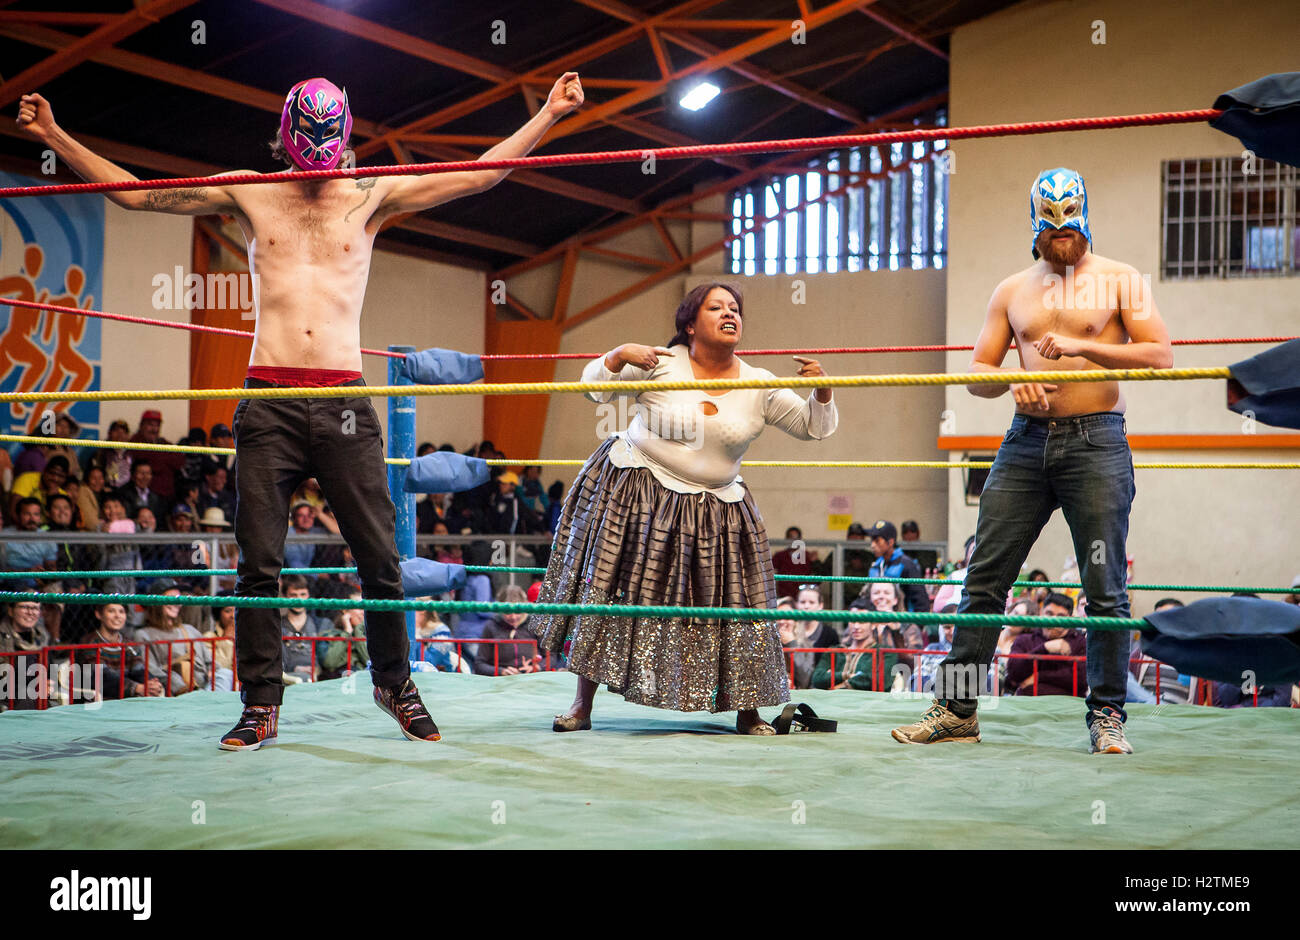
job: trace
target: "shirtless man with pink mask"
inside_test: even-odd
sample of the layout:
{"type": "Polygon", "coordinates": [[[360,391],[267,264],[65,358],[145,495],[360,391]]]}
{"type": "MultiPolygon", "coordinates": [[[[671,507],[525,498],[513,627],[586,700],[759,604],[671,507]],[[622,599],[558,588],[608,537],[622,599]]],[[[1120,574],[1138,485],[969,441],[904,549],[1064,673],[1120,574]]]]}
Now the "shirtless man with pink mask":
{"type": "MultiPolygon", "coordinates": [[[[386,220],[491,188],[509,171],[485,170],[379,178],[355,178],[222,186],[222,173],[201,187],[105,194],[122,208],[186,215],[227,214],[237,219],[247,242],[250,273],[258,278],[254,343],[245,388],[361,385],[360,318],[375,237],[386,220]]],[[[235,414],[237,508],[234,528],[240,549],[238,595],[276,597],[291,493],[307,478],[317,478],[356,560],[365,598],[400,599],[403,595],[395,534],[395,510],[387,489],[380,421],[362,390],[353,398],[242,399],[235,414]]],[[[244,705],[243,717],[219,744],[225,750],[254,750],[275,739],[282,696],[281,647],[278,610],[239,608],[236,631],[236,658],[244,705]]],[[[297,83],[286,98],[274,151],[298,170],[334,169],[344,158],[352,123],[346,92],[322,78],[297,83]]],[[[412,740],[438,741],[440,736],[409,675],[408,640],[402,611],[371,611],[366,620],[375,700],[412,740]]],[[[49,102],[33,93],[21,98],[18,124],[88,182],[135,180],[135,176],[75,141],[54,122],[49,102]]],[[[528,155],[554,123],[583,104],[583,91],[576,72],[557,79],[544,106],[515,133],[483,154],[484,160],[528,155]]]]}

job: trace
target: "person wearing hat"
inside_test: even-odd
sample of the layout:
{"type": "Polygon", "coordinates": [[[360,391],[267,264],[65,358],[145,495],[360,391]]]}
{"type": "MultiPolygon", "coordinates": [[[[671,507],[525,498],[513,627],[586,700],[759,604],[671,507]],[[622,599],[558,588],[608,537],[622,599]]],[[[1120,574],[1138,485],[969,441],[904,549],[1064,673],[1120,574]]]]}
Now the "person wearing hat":
{"type": "MultiPolygon", "coordinates": [[[[880,520],[866,533],[876,558],[870,569],[869,575],[874,578],[921,578],[923,574],[918,563],[897,547],[897,531],[894,525],[886,520],[880,520]]],[[[908,611],[929,612],[931,604],[929,596],[921,584],[901,585],[908,611]]]]}
{"type": "MultiPolygon", "coordinates": [[[[151,463],[153,474],[152,488],[169,504],[174,498],[176,479],[183,474],[187,455],[180,453],[149,451],[134,451],[130,454],[133,459],[133,465],[139,458],[147,458],[151,463]]],[[[162,413],[155,409],[143,411],[137,432],[131,438],[131,442],[155,444],[171,444],[169,440],[161,436],[162,413]]]]}
{"type": "MultiPolygon", "coordinates": [[[[213,506],[207,509],[199,519],[200,529],[207,534],[220,534],[229,531],[231,526],[224,513],[219,507],[213,506]]],[[[219,557],[212,563],[212,567],[227,568],[236,568],[239,560],[239,546],[233,542],[219,544],[219,557]]],[[[223,590],[234,589],[235,583],[231,576],[224,576],[218,579],[218,583],[223,590]]]]}
{"type": "Polygon", "coordinates": [[[496,479],[497,492],[490,497],[486,506],[483,532],[491,534],[529,534],[535,529],[530,523],[530,515],[523,507],[516,492],[519,482],[518,474],[508,470],[499,475],[496,479]]]}

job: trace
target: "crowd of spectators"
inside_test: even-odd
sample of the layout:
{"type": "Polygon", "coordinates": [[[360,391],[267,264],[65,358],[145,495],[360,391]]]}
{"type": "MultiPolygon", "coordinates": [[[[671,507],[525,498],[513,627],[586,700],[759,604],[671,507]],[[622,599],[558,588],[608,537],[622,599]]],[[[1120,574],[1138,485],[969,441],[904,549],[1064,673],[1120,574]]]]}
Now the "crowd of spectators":
{"type": "MultiPolygon", "coordinates": [[[[0,607],[0,654],[35,654],[54,646],[65,663],[93,661],[102,667],[102,697],[176,695],[199,689],[233,689],[235,608],[213,603],[209,574],[177,577],[149,572],[235,567],[239,553],[232,540],[209,537],[231,532],[235,507],[233,457],[140,451],[132,443],[165,443],[160,412],[145,410],[134,433],[124,420],[111,423],[105,440],[121,447],[81,448],[33,442],[14,455],[0,449],[0,514],[7,534],[0,542],[0,569],[13,572],[113,571],[102,579],[44,577],[5,585],[32,598],[0,607]],[[46,602],[41,593],[147,593],[177,597],[176,604],[95,606],[46,602]],[[122,540],[28,539],[23,532],[111,532],[122,540]],[[170,544],[134,537],[138,533],[175,533],[170,544]],[[68,651],[69,644],[93,644],[100,649],[68,651]]],[[[870,621],[777,621],[794,688],[929,691],[941,657],[951,649],[953,627],[887,620],[878,615],[911,611],[956,612],[974,541],[968,538],[964,557],[940,568],[936,553],[921,546],[918,523],[850,525],[843,557],[851,611],[871,612],[870,621]],[[895,585],[880,578],[947,578],[943,585],[895,585]]],[[[519,546],[514,563],[545,565],[564,499],[562,483],[543,486],[540,467],[524,466],[521,475],[496,462],[507,458],[488,440],[464,453],[494,461],[488,482],[466,493],[421,495],[416,502],[417,532],[431,537],[420,552],[443,563],[491,566],[505,563],[494,554],[492,535],[536,536],[537,544],[519,546]]],[[[1072,624],[1087,608],[1079,588],[1015,588],[1008,597],[1008,614],[1061,617],[1061,628],[1002,628],[989,690],[1006,694],[1086,695],[1085,632],[1072,624]]],[[[364,611],[313,609],[313,598],[361,598],[355,575],[326,572],[281,576],[285,683],[342,677],[368,665],[364,611]]],[[[443,621],[436,613],[420,611],[416,626],[415,668],[505,676],[563,665],[541,659],[526,614],[456,614],[443,621]]],[[[1180,675],[1171,667],[1142,658],[1136,643],[1128,700],[1236,705],[1288,705],[1300,700],[1295,687],[1248,690],[1180,675]]],[[[319,484],[310,479],[294,494],[286,527],[285,568],[342,569],[354,564],[319,484]]],[[[806,548],[798,526],[784,533],[793,544],[773,554],[775,572],[799,580],[778,582],[780,610],[824,610],[823,579],[833,571],[833,555],[806,548]]],[[[515,602],[537,599],[538,582],[526,591],[507,576],[472,573],[465,587],[440,599],[515,602]]],[[[233,447],[230,427],[193,428],[179,443],[233,447]]],[[[76,438],[82,429],[63,413],[56,418],[54,436],[76,438]]],[[[218,577],[219,596],[233,593],[235,578],[218,577]]],[[[455,449],[424,442],[417,454],[455,449]]],[[[1300,604],[1300,576],[1296,580],[1287,602],[1300,604]]],[[[1036,569],[1024,579],[1048,583],[1049,575],[1036,569]]],[[[1078,581],[1078,571],[1069,568],[1059,581],[1078,581]]],[[[1165,597],[1156,609],[1182,602],[1165,597]]]]}
{"type": "MultiPolygon", "coordinates": [[[[953,624],[919,626],[905,621],[856,621],[849,617],[842,621],[781,620],[777,624],[793,688],[926,692],[932,690],[939,663],[952,648],[953,624]]],[[[1087,599],[1081,589],[1077,567],[1071,561],[1057,584],[1072,582],[1069,587],[1017,587],[1007,594],[1007,615],[1060,617],[1061,627],[1034,628],[1006,625],[1000,631],[987,693],[1005,695],[1087,695],[1086,626],[1075,619],[1086,616],[1087,599]]],[[[883,519],[869,528],[853,522],[845,538],[870,543],[870,551],[847,549],[842,569],[848,578],[864,578],[846,609],[879,615],[903,611],[957,613],[962,592],[962,581],[973,552],[973,537],[966,541],[964,557],[941,569],[909,555],[906,543],[919,540],[919,526],[909,520],[899,530],[883,519]],[[916,578],[945,579],[938,585],[897,585],[872,578],[916,578]]],[[[1300,686],[1258,688],[1199,680],[1142,655],[1140,634],[1134,634],[1128,701],[1138,703],[1191,703],[1224,707],[1300,705],[1300,686]]],[[[827,584],[816,579],[831,574],[830,561],[802,544],[802,530],[790,526],[784,536],[794,544],[772,554],[777,573],[808,580],[790,591],[791,581],[778,582],[779,610],[824,610],[827,584]]],[[[1299,575],[1278,601],[1300,605],[1299,575]]],[[[1048,583],[1053,580],[1041,569],[1023,572],[1019,580],[1048,583]]],[[[1158,600],[1154,610],[1183,604],[1174,597],[1158,600]]]]}

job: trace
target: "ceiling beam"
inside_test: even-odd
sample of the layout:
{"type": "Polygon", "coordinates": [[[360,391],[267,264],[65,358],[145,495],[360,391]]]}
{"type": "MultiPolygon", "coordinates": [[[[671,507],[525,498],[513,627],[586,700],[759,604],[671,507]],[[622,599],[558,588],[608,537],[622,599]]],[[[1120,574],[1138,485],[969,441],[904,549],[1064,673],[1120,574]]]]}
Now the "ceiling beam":
{"type": "MultiPolygon", "coordinates": [[[[838,118],[854,123],[863,123],[864,117],[857,109],[833,100],[761,67],[742,60],[728,66],[729,70],[748,79],[838,118]]],[[[707,28],[701,25],[711,21],[673,19],[662,24],[662,37],[699,56],[715,57],[724,51],[719,47],[681,30],[685,27],[707,28]]],[[[576,0],[580,3],[626,22],[637,23],[646,19],[645,14],[617,0],[576,0]]],[[[742,21],[748,23],[765,23],[764,29],[774,30],[779,29],[789,30],[789,21],[742,21]]]]}
{"type": "Polygon", "coordinates": [[[946,62],[951,60],[949,55],[923,38],[918,34],[919,26],[912,24],[906,24],[883,14],[876,9],[871,9],[871,2],[865,2],[858,8],[860,12],[915,45],[933,54],[946,62]]]}
{"type": "Polygon", "coordinates": [[[36,91],[49,82],[90,58],[95,52],[113,45],[180,9],[193,4],[197,0],[150,0],[138,4],[134,9],[118,16],[77,40],[73,45],[45,59],[6,81],[0,85],[0,109],[20,99],[22,94],[36,91]]]}
{"type": "MultiPolygon", "coordinates": [[[[643,24],[625,28],[534,68],[514,81],[506,81],[388,132],[356,149],[357,157],[364,157],[386,146],[386,136],[400,137],[407,133],[426,131],[450,122],[502,100],[517,92],[520,82],[538,83],[545,82],[548,87],[555,79],[547,76],[556,76],[581,64],[598,59],[641,38],[644,31],[643,24]]],[[[646,21],[652,25],[663,19],[690,15],[717,4],[721,0],[686,0],[646,21]]]]}
{"type": "MultiPolygon", "coordinates": [[[[768,31],[677,71],[670,79],[676,81],[703,72],[724,68],[789,40],[791,34],[788,26],[768,31]]],[[[612,113],[618,113],[655,96],[656,92],[643,89],[634,89],[619,96],[573,115],[562,124],[554,127],[544,140],[548,142],[574,133],[612,113]]],[[[811,30],[825,25],[857,9],[863,0],[837,0],[829,5],[811,13],[805,22],[806,29],[811,30]]],[[[578,0],[588,5],[609,3],[609,0],[578,0]]],[[[641,24],[649,29],[650,20],[646,20],[641,24]]]]}
{"type": "MultiPolygon", "coordinates": [[[[280,95],[119,49],[107,49],[92,56],[94,62],[254,107],[279,116],[284,98],[280,95]]],[[[562,181],[544,173],[515,171],[510,178],[515,182],[626,213],[639,213],[644,207],[639,203],[599,190],[562,181]]],[[[76,42],[76,36],[39,26],[0,25],[0,35],[50,49],[64,49],[76,42]]],[[[474,159],[478,154],[436,146],[422,146],[421,150],[442,159],[474,159]]],[[[462,139],[480,140],[470,135],[414,135],[403,139],[412,144],[435,145],[439,136],[453,140],[462,139]]],[[[374,137],[386,129],[373,122],[354,117],[354,132],[374,137]]],[[[498,138],[484,138],[489,146],[498,142],[498,138]]],[[[398,159],[404,164],[414,161],[398,159]]]]}

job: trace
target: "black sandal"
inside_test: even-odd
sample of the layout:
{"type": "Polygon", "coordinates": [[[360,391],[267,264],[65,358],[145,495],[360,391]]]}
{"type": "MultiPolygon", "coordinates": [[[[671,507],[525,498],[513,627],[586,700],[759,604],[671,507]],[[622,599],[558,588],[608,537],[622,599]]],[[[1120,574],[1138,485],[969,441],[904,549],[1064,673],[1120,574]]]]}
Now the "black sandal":
{"type": "Polygon", "coordinates": [[[771,723],[777,735],[783,735],[795,732],[836,732],[838,723],[834,720],[819,718],[811,707],[803,703],[792,703],[785,706],[780,714],[771,723]]]}

